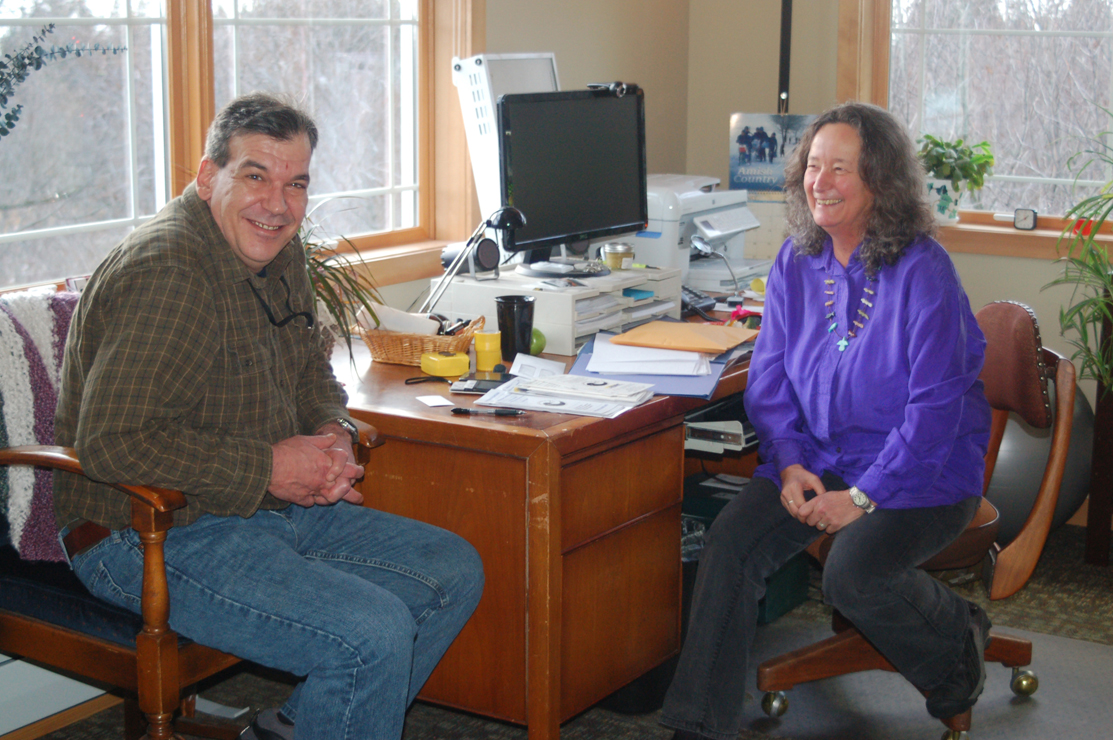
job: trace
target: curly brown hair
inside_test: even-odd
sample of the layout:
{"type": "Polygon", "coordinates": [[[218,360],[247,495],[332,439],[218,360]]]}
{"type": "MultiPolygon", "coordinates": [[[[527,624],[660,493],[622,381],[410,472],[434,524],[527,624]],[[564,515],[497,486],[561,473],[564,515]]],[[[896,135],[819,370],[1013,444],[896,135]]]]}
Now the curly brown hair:
{"type": "Polygon", "coordinates": [[[870,275],[875,275],[883,265],[895,264],[907,246],[921,234],[935,236],[935,220],[925,197],[925,171],[906,129],[890,112],[875,105],[857,102],[848,102],[828,110],[809,125],[785,167],[786,223],[797,253],[814,255],[821,252],[828,235],[813,219],[804,188],[804,175],[812,142],[817,132],[828,124],[843,123],[855,128],[861,142],[859,175],[873,197],[859,258],[870,275]]]}

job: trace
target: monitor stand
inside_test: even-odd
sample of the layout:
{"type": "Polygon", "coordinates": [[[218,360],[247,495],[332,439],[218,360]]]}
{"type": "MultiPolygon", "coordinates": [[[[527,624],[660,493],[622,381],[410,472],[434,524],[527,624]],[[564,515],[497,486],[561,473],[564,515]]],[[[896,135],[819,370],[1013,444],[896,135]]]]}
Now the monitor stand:
{"type": "Polygon", "coordinates": [[[599,277],[610,274],[610,269],[601,263],[587,260],[582,258],[562,256],[551,256],[546,261],[544,251],[539,250],[525,255],[526,261],[516,266],[516,273],[527,277],[540,278],[576,278],[599,277]]]}

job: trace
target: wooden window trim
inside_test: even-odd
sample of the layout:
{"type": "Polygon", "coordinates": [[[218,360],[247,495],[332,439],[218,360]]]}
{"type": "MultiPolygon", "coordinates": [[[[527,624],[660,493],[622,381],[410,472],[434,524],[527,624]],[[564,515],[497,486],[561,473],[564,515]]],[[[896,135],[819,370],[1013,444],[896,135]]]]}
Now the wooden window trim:
{"type": "MultiPolygon", "coordinates": [[[[450,58],[475,55],[485,44],[485,0],[420,0],[422,57],[419,62],[420,113],[422,121],[419,145],[420,227],[351,237],[351,243],[381,286],[441,275],[439,252],[449,241],[465,239],[479,219],[458,97],[451,80],[450,58]]],[[[207,129],[215,114],[213,56],[213,20],[210,0],[167,0],[169,130],[173,195],[179,195],[194,178],[202,155],[207,129]]]]}
{"type": "MultiPolygon", "coordinates": [[[[839,0],[838,58],[836,80],[836,96],[838,101],[861,100],[887,107],[890,40],[891,2],[887,0],[839,0]]],[[[939,240],[948,250],[956,252],[1049,260],[1057,259],[1060,255],[1057,249],[1059,235],[1066,222],[1061,218],[1039,216],[1037,229],[1033,231],[1019,231],[1006,222],[995,221],[990,213],[978,211],[960,211],[959,225],[940,228],[939,240]]]]}

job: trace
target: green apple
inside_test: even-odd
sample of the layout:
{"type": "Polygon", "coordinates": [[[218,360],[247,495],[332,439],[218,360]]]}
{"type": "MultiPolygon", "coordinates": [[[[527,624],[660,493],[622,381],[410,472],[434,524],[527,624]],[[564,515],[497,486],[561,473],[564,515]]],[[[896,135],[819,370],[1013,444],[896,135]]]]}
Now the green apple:
{"type": "Polygon", "coordinates": [[[533,328],[532,330],[530,348],[530,354],[535,356],[540,354],[544,351],[546,344],[546,337],[539,329],[533,328]]]}

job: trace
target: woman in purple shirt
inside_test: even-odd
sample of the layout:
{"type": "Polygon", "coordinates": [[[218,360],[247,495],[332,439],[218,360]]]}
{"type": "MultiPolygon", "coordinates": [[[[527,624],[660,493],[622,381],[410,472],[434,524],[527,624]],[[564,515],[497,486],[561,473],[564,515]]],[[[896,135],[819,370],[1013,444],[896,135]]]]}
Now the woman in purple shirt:
{"type": "Polygon", "coordinates": [[[836,534],[823,573],[823,597],[854,624],[911,683],[926,692],[929,714],[948,718],[974,705],[985,679],[983,651],[990,624],[985,612],[916,567],[947,546],[971,521],[980,502],[991,413],[979,379],[985,343],[949,256],[933,238],[934,218],[924,199],[924,172],[904,126],[883,108],[852,102],[826,112],[810,125],[786,166],[787,222],[792,237],[782,247],[769,278],[763,322],[750,367],[744,406],[760,437],[760,463],[749,486],[719,514],[710,530],[698,572],[688,634],[663,710],[662,723],[677,730],[675,740],[733,740],[741,730],[749,656],[766,579],[823,533],[836,534]]]}

